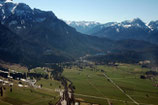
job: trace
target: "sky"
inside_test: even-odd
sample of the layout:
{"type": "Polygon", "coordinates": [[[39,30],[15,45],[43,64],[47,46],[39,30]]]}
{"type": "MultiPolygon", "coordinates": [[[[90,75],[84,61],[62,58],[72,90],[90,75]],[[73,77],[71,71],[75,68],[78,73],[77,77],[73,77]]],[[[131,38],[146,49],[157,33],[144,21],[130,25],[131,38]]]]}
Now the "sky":
{"type": "Polygon", "coordinates": [[[139,18],[143,20],[143,21],[147,23],[152,20],[154,20],[152,21],[158,20],[158,0],[14,0],[14,2],[22,2],[27,4],[32,8],[36,8],[48,11],[53,11],[58,18],[60,19],[72,21],[96,21],[101,23],[112,22],[120,22],[126,20],[130,20],[134,18],[139,18]]]}

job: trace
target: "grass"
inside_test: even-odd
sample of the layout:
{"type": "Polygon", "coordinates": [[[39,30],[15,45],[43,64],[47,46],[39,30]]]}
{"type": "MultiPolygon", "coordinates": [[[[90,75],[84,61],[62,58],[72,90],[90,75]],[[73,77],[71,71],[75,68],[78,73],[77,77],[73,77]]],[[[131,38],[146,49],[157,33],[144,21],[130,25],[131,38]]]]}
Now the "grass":
{"type": "Polygon", "coordinates": [[[100,71],[103,70],[108,77],[109,77],[122,89],[135,100],[140,103],[150,104],[157,105],[158,103],[158,88],[154,87],[154,82],[150,80],[146,80],[140,79],[140,75],[144,74],[144,73],[149,70],[146,68],[142,68],[138,65],[122,64],[117,67],[113,67],[104,65],[99,65],[92,69],[87,67],[85,69],[81,70],[78,68],[74,67],[71,69],[65,69],[63,73],[63,75],[72,81],[76,89],[75,88],[75,93],[80,94],[86,95],[88,96],[84,96],[74,95],[78,98],[80,98],[87,102],[93,103],[97,103],[102,105],[106,105],[108,100],[104,99],[100,99],[89,97],[92,96],[104,98],[108,98],[110,102],[114,104],[112,105],[134,105],[134,103],[123,93],[110,82],[104,77],[103,72],[100,71]]]}
{"type": "MultiPolygon", "coordinates": [[[[106,69],[104,69],[107,73],[108,76],[112,78],[114,82],[118,84],[126,93],[133,97],[137,102],[142,103],[153,104],[157,105],[158,103],[158,88],[156,87],[154,87],[154,82],[150,80],[147,79],[147,80],[140,79],[140,75],[145,73],[148,69],[142,68],[140,66],[136,65],[123,64],[125,65],[119,66],[118,68],[111,70],[113,71],[109,71],[106,69]],[[115,71],[115,75],[114,73],[115,71]],[[148,98],[147,96],[148,94],[148,98]]],[[[105,67],[104,65],[103,69],[105,67]]]]}
{"type": "MultiPolygon", "coordinates": [[[[90,103],[105,105],[110,105],[107,103],[112,103],[112,105],[136,105],[123,93],[103,75],[104,73],[116,83],[125,93],[129,95],[136,101],[140,103],[140,105],[149,104],[158,105],[158,88],[154,87],[154,83],[152,80],[146,79],[140,79],[140,75],[144,75],[143,74],[150,69],[145,68],[141,68],[139,65],[121,64],[117,67],[115,67],[103,65],[95,65],[94,68],[85,67],[84,69],[80,69],[76,67],[72,67],[71,69],[64,69],[64,71],[62,75],[69,79],[73,82],[73,84],[75,87],[75,94],[74,94],[76,99],[80,99],[81,103],[81,105],[90,105],[90,103]]],[[[41,78],[43,79],[38,80],[36,84],[37,85],[41,85],[42,83],[42,89],[34,89],[30,87],[28,88],[20,88],[16,86],[18,85],[14,85],[13,90],[13,92],[8,91],[11,88],[6,86],[6,90],[4,92],[4,96],[0,98],[0,105],[46,105],[50,102],[54,104],[58,101],[59,97],[59,93],[55,92],[55,89],[60,87],[58,86],[62,86],[60,82],[53,80],[49,79],[45,79],[41,78]]],[[[30,71],[38,73],[47,73],[41,68],[36,68],[30,71]]],[[[14,81],[14,84],[18,84],[18,81],[14,81]]],[[[156,79],[158,78],[157,76],[156,79]]]]}
{"type": "Polygon", "coordinates": [[[24,73],[28,72],[28,71],[27,67],[22,66],[18,64],[13,64],[4,62],[0,62],[0,66],[1,66],[10,70],[16,70],[14,71],[24,73]]]}
{"type": "Polygon", "coordinates": [[[0,105],[12,105],[8,103],[1,100],[0,101],[0,105]]]}
{"type": "MultiPolygon", "coordinates": [[[[55,92],[55,89],[62,85],[61,84],[59,81],[57,81],[49,79],[45,79],[41,78],[41,79],[37,81],[36,85],[41,85],[42,83],[42,88],[40,89],[35,89],[31,87],[27,88],[21,88],[17,86],[18,82],[19,81],[14,80],[13,82],[14,84],[13,88],[13,92],[10,92],[10,87],[5,85],[6,89],[4,92],[4,96],[2,97],[0,97],[0,105],[48,105],[49,101],[50,102],[53,104],[54,104],[58,101],[60,97],[59,98],[59,93],[55,92]]],[[[11,69],[9,70],[14,70],[23,73],[27,72],[27,68],[23,67],[19,65],[13,64],[3,64],[4,67],[9,68],[11,69]]],[[[31,70],[32,73],[43,74],[48,74],[48,72],[46,72],[44,68],[43,68],[38,67],[31,70]]],[[[24,84],[26,84],[25,82],[24,84]]]]}
{"type": "Polygon", "coordinates": [[[50,102],[54,104],[59,100],[59,93],[55,92],[55,88],[59,86],[60,83],[56,82],[58,81],[52,80],[46,80],[42,79],[42,80],[38,82],[41,83],[45,83],[43,87],[44,88],[39,89],[35,89],[30,87],[28,88],[22,88],[18,87],[15,85],[13,86],[13,90],[14,91],[10,92],[10,87],[8,86],[6,86],[6,90],[4,92],[4,96],[2,97],[0,97],[0,105],[48,105],[49,101],[50,102]],[[51,87],[47,84],[52,83],[53,85],[51,87]]]}
{"type": "Polygon", "coordinates": [[[53,91],[57,88],[60,88],[58,87],[63,85],[60,84],[60,82],[53,80],[49,79],[45,80],[47,79],[42,79],[38,81],[37,82],[37,83],[35,84],[40,85],[42,84],[43,88],[55,89],[53,91]]]}
{"type": "Polygon", "coordinates": [[[32,74],[33,73],[42,74],[47,74],[47,73],[44,68],[38,67],[37,68],[31,69],[32,74]]]}

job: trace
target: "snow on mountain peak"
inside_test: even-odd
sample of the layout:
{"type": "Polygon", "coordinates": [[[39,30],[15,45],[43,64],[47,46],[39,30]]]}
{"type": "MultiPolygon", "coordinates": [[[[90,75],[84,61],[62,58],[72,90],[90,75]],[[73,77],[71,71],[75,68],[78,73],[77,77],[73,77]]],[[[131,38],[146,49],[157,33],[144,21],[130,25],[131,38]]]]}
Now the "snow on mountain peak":
{"type": "Polygon", "coordinates": [[[133,25],[128,24],[130,25],[123,25],[124,28],[129,28],[133,25]]]}
{"type": "Polygon", "coordinates": [[[46,21],[48,19],[53,19],[57,18],[54,14],[53,12],[47,11],[43,11],[38,9],[34,9],[30,8],[30,6],[24,3],[15,3],[11,0],[0,0],[0,21],[1,23],[6,25],[7,26],[12,30],[13,30],[13,31],[18,29],[18,33],[19,32],[24,29],[26,29],[33,26],[31,25],[35,23],[40,23],[46,21]]]}
{"type": "Polygon", "coordinates": [[[65,21],[68,25],[72,25],[81,26],[87,26],[101,24],[99,22],[91,21],[65,21]]]}
{"type": "Polygon", "coordinates": [[[65,21],[69,26],[73,27],[79,32],[86,34],[88,34],[89,30],[90,30],[95,27],[102,24],[98,23],[100,22],[90,21],[65,21]]]}
{"type": "Polygon", "coordinates": [[[0,3],[4,3],[13,2],[13,0],[0,0],[0,3]]]}
{"type": "Polygon", "coordinates": [[[158,30],[158,20],[156,21],[152,21],[146,25],[152,30],[158,30]]]}
{"type": "Polygon", "coordinates": [[[5,2],[13,2],[13,0],[5,0],[5,2]]]}
{"type": "Polygon", "coordinates": [[[53,12],[42,11],[37,9],[31,9],[27,4],[23,3],[15,3],[11,0],[1,0],[0,3],[0,20],[2,21],[5,19],[1,17],[5,17],[6,20],[9,17],[14,17],[15,19],[15,16],[19,16],[16,18],[26,19],[31,21],[30,19],[34,20],[33,19],[33,18],[36,19],[35,17],[37,17],[37,20],[38,22],[46,19],[43,18],[47,18],[45,17],[50,16],[54,18],[56,17],[53,12]]]}

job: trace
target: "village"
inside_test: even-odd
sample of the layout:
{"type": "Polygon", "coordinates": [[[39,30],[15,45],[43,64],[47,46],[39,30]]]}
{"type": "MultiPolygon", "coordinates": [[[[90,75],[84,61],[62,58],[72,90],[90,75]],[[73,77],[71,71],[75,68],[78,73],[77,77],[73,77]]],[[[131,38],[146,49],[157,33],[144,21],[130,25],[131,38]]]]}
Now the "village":
{"type": "MultiPolygon", "coordinates": [[[[69,104],[69,105],[75,103],[73,97],[74,99],[73,92],[73,91],[71,87],[71,83],[68,87],[68,82],[69,84],[71,82],[63,77],[60,77],[60,70],[62,69],[57,67],[58,71],[57,72],[52,70],[51,68],[51,70],[44,68],[40,68],[41,70],[43,72],[39,72],[40,70],[34,71],[34,69],[31,70],[27,72],[17,72],[16,70],[8,69],[0,67],[0,92],[2,97],[3,95],[3,91],[7,88],[11,89],[10,90],[11,93],[14,89],[12,89],[14,85],[20,88],[28,88],[39,89],[43,89],[42,84],[37,84],[37,81],[41,80],[42,78],[48,80],[54,80],[53,78],[59,79],[57,80],[60,81],[63,86],[62,86],[63,88],[60,86],[54,90],[51,90],[58,93],[60,97],[56,105],[65,105],[69,104]],[[73,100],[73,103],[72,102],[73,100]]],[[[46,89],[48,88],[43,88],[46,89]]],[[[37,68],[38,70],[38,67],[37,68]]]]}
{"type": "Polygon", "coordinates": [[[4,69],[2,70],[0,70],[0,79],[1,93],[2,95],[2,87],[7,85],[11,87],[14,85],[18,85],[16,86],[21,87],[27,88],[30,87],[37,88],[41,88],[41,86],[35,85],[37,80],[35,78],[31,79],[31,78],[26,76],[25,74],[18,72],[17,72],[13,70],[9,70],[11,71],[4,69]]]}

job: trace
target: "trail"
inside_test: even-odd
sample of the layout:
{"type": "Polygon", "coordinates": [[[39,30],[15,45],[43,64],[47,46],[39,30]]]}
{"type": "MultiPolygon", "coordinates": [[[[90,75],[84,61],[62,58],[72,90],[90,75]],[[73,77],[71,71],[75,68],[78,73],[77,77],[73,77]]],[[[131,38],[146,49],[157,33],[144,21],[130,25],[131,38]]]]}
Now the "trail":
{"type": "MultiPolygon", "coordinates": [[[[88,80],[87,80],[90,85],[101,94],[102,94],[102,96],[106,97],[101,91],[96,88],[98,87],[96,87],[88,80]]],[[[112,105],[111,104],[109,100],[109,98],[106,98],[106,99],[108,103],[108,105],[112,105]]]]}
{"type": "Polygon", "coordinates": [[[112,82],[114,81],[110,78],[104,73],[104,76],[109,80],[110,80],[111,83],[116,87],[124,94],[134,103],[137,105],[141,105],[136,101],[131,97],[131,96],[124,92],[124,90],[123,90],[114,82],[112,82]]]}
{"type": "MultiPolygon", "coordinates": [[[[99,97],[95,96],[87,95],[75,93],[73,94],[77,96],[89,97],[90,98],[101,99],[105,100],[110,99],[110,100],[123,102],[134,103],[134,102],[122,100],[116,99],[107,98],[103,97],[99,97]]],[[[138,104],[145,105],[155,105],[153,104],[148,104],[144,103],[140,103],[138,104]]]]}

